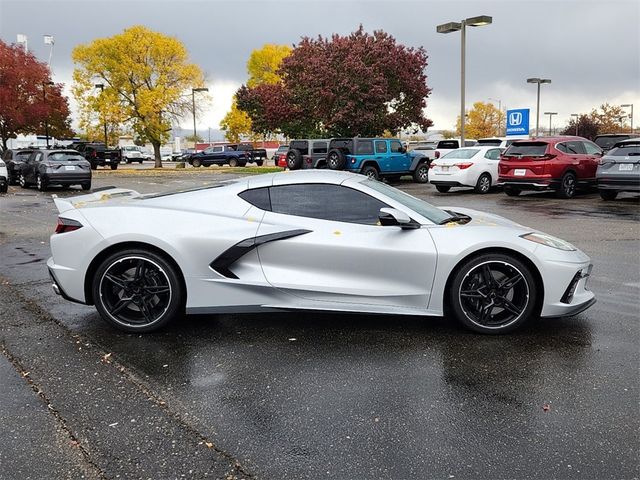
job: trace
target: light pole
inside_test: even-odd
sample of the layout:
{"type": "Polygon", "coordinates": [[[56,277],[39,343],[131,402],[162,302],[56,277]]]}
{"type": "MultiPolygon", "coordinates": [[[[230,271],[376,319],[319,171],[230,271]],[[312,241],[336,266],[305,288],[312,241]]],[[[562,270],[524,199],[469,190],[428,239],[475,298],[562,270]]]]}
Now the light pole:
{"type": "Polygon", "coordinates": [[[497,99],[489,97],[488,99],[491,101],[497,101],[498,103],[499,114],[498,123],[498,136],[500,136],[502,131],[501,118],[502,112],[501,99],[497,99]]]}
{"type": "MultiPolygon", "coordinates": [[[[107,120],[106,116],[103,111],[104,140],[105,146],[107,149],[108,147],[108,141],[107,124],[107,120]]],[[[102,94],[104,90],[104,84],[102,83],[98,83],[100,84],[95,84],[95,88],[100,89],[102,94]]]]}
{"type": "Polygon", "coordinates": [[[192,88],[192,101],[193,123],[193,132],[194,148],[194,152],[196,149],[197,140],[196,121],[195,97],[195,92],[208,92],[208,88],[206,87],[202,87],[198,88],[192,88]]]}
{"type": "Polygon", "coordinates": [[[540,84],[550,84],[552,79],[532,78],[528,78],[527,83],[537,83],[537,97],[536,120],[536,137],[539,136],[539,121],[540,99],[540,84]]]}
{"type": "Polygon", "coordinates": [[[44,40],[44,44],[50,46],[49,58],[48,65],[50,69],[51,65],[51,64],[54,46],[55,43],[54,38],[52,35],[45,35],[43,36],[44,40]]]}
{"type": "Polygon", "coordinates": [[[552,119],[553,115],[557,115],[557,112],[544,112],[545,115],[549,115],[549,136],[553,135],[552,134],[552,119]]]}
{"type": "Polygon", "coordinates": [[[460,146],[464,148],[465,132],[465,77],[466,35],[466,26],[477,27],[492,24],[492,16],[481,15],[481,16],[472,17],[462,20],[459,22],[449,22],[445,24],[438,25],[436,29],[438,33],[449,33],[461,30],[461,104],[460,108],[461,130],[461,137],[460,146]]]}
{"type": "Polygon", "coordinates": [[[578,136],[578,126],[579,114],[573,113],[575,114],[570,114],[571,117],[575,117],[575,135],[578,136]]]}
{"type": "Polygon", "coordinates": [[[45,128],[46,146],[47,150],[49,147],[49,125],[48,127],[49,110],[47,104],[47,86],[53,86],[54,82],[50,81],[48,82],[44,82],[43,85],[43,99],[45,106],[46,110],[45,123],[45,128]]]}
{"type": "Polygon", "coordinates": [[[23,34],[17,34],[17,38],[16,43],[23,46],[24,52],[27,53],[28,51],[28,39],[27,35],[23,34]]]}
{"type": "Polygon", "coordinates": [[[630,116],[629,114],[630,121],[631,133],[633,133],[633,104],[624,104],[620,106],[623,108],[630,108],[630,116]]]}

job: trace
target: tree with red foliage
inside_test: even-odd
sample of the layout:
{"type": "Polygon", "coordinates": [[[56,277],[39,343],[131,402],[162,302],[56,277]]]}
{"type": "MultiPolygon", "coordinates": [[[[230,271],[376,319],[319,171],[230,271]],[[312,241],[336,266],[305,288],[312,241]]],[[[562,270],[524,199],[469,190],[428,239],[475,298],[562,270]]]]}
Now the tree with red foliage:
{"type": "Polygon", "coordinates": [[[17,134],[44,133],[47,126],[51,137],[71,134],[68,101],[62,94],[62,84],[52,84],[48,66],[44,63],[37,60],[33,55],[17,45],[8,45],[0,40],[0,138],[6,150],[8,138],[15,138],[17,134]]]}
{"type": "Polygon", "coordinates": [[[576,119],[572,118],[565,129],[561,131],[561,135],[577,135],[588,139],[593,140],[600,130],[600,124],[591,116],[586,114],[582,114],[576,119]]]}
{"type": "Polygon", "coordinates": [[[432,123],[423,113],[430,90],[426,83],[427,56],[423,48],[414,49],[396,43],[394,37],[380,30],[368,35],[361,27],[348,36],[333,35],[330,39],[319,36],[315,39],[304,37],[289,56],[284,59],[278,73],[282,79],[281,84],[251,88],[243,87],[238,92],[238,107],[250,115],[254,130],[263,133],[279,131],[290,137],[315,136],[375,136],[387,131],[393,132],[411,127],[426,130],[432,123]]]}

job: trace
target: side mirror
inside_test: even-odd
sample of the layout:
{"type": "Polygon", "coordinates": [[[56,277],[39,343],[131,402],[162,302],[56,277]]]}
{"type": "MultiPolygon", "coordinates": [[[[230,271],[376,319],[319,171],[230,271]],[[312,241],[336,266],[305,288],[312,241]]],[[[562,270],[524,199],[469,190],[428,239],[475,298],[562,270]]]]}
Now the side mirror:
{"type": "Polygon", "coordinates": [[[399,153],[403,153],[403,154],[407,152],[407,148],[403,146],[402,146],[399,151],[401,152],[399,153]]]}
{"type": "Polygon", "coordinates": [[[379,221],[382,226],[399,226],[403,229],[413,229],[420,228],[420,224],[414,221],[405,213],[399,210],[392,208],[385,208],[380,208],[379,217],[379,221]]]}

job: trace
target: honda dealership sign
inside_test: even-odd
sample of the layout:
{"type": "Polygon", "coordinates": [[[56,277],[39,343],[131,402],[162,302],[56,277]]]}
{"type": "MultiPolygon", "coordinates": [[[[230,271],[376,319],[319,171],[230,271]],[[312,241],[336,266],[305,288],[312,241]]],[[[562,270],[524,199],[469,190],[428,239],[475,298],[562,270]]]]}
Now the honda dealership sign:
{"type": "Polygon", "coordinates": [[[506,128],[506,135],[529,135],[529,109],[515,109],[513,110],[507,110],[506,115],[507,119],[506,128]]]}

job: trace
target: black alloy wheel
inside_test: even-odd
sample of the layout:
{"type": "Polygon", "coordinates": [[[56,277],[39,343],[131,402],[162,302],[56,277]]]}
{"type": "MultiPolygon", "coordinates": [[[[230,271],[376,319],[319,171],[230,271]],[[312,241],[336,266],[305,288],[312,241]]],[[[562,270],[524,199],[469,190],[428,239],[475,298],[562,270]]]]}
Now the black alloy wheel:
{"type": "Polygon", "coordinates": [[[487,173],[483,173],[478,179],[477,183],[474,189],[476,193],[485,194],[489,192],[491,188],[491,176],[487,173]]]}
{"type": "Polygon", "coordinates": [[[537,288],[532,274],[527,266],[517,259],[504,254],[485,254],[469,260],[458,270],[453,280],[450,295],[450,304],[457,319],[467,327],[477,332],[497,334],[507,332],[519,327],[531,317],[536,304],[537,288]]]}
{"type": "Polygon", "coordinates": [[[576,192],[577,184],[576,176],[572,172],[568,172],[563,175],[559,189],[557,195],[561,198],[568,199],[574,197],[576,192]]]}
{"type": "Polygon", "coordinates": [[[129,332],[147,332],[155,330],[165,325],[177,314],[183,303],[182,285],[174,267],[162,257],[154,253],[137,250],[129,250],[111,256],[102,263],[96,272],[93,285],[93,298],[97,309],[104,320],[119,329],[129,332]]]}

